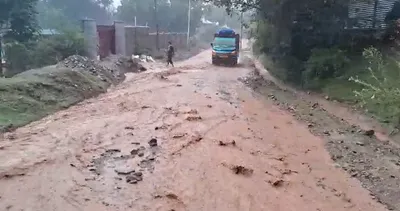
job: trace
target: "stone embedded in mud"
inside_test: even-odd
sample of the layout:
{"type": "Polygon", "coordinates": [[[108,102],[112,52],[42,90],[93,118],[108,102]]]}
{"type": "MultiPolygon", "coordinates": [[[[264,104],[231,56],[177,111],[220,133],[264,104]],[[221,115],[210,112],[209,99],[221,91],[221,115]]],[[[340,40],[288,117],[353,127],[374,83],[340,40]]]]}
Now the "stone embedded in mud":
{"type": "Polygon", "coordinates": [[[6,138],[10,140],[15,140],[17,138],[16,134],[12,133],[10,133],[6,135],[6,138]]]}
{"type": "Polygon", "coordinates": [[[127,126],[123,129],[130,130],[134,130],[134,127],[130,126],[127,126]]]}
{"type": "Polygon", "coordinates": [[[253,170],[245,167],[243,166],[237,165],[235,165],[231,167],[231,170],[236,174],[241,174],[247,176],[249,176],[253,174],[253,170]]]}
{"type": "Polygon", "coordinates": [[[179,198],[176,194],[172,193],[169,193],[165,195],[167,198],[175,200],[178,200],[179,198]]]}
{"type": "Polygon", "coordinates": [[[136,177],[131,175],[126,177],[126,182],[130,184],[136,184],[138,181],[136,177]]]}
{"type": "Polygon", "coordinates": [[[364,135],[371,137],[375,134],[375,131],[373,130],[368,130],[364,132],[364,135]]]}
{"type": "Polygon", "coordinates": [[[147,143],[152,147],[154,147],[158,145],[157,140],[158,139],[153,138],[147,143]]]}
{"type": "Polygon", "coordinates": [[[135,172],[135,170],[130,168],[123,168],[121,169],[115,169],[115,172],[120,175],[127,175],[131,174],[135,172]]]}
{"type": "Polygon", "coordinates": [[[185,119],[188,121],[197,121],[202,120],[202,117],[200,116],[189,116],[185,119]]]}
{"type": "Polygon", "coordinates": [[[277,100],[276,96],[272,94],[269,94],[268,97],[273,100],[277,100]]]}
{"type": "Polygon", "coordinates": [[[180,133],[173,135],[173,137],[171,138],[177,139],[181,138],[187,135],[186,133],[180,133]]]}
{"type": "Polygon", "coordinates": [[[168,128],[168,126],[166,125],[161,125],[163,126],[159,126],[155,127],[155,130],[164,130],[168,128]]]}
{"type": "Polygon", "coordinates": [[[228,146],[229,145],[236,146],[236,143],[233,139],[233,141],[228,143],[221,141],[219,141],[219,145],[222,146],[228,146]]]}
{"type": "Polygon", "coordinates": [[[134,175],[140,177],[144,176],[143,175],[143,173],[141,172],[135,172],[134,175]]]}
{"type": "Polygon", "coordinates": [[[108,149],[107,148],[106,153],[118,153],[122,151],[118,149],[117,149],[108,149]]]}
{"type": "Polygon", "coordinates": [[[360,146],[364,146],[364,143],[360,142],[356,142],[356,144],[360,146]]]}
{"type": "Polygon", "coordinates": [[[275,179],[277,180],[269,181],[269,183],[275,187],[281,187],[284,183],[285,182],[281,179],[275,179]]]}
{"type": "Polygon", "coordinates": [[[313,108],[311,109],[314,109],[318,107],[320,105],[318,103],[314,103],[311,107],[313,108]]]}
{"type": "Polygon", "coordinates": [[[198,111],[196,109],[192,109],[189,111],[184,113],[189,114],[198,114],[198,111]]]}
{"type": "Polygon", "coordinates": [[[136,184],[138,182],[143,180],[143,176],[142,172],[136,172],[134,173],[133,173],[127,176],[126,178],[126,182],[130,184],[136,184]]]}
{"type": "Polygon", "coordinates": [[[323,132],[325,135],[330,135],[330,132],[326,130],[323,132]]]}
{"type": "Polygon", "coordinates": [[[134,156],[138,154],[139,153],[139,149],[134,149],[132,150],[131,150],[130,154],[134,156]]]}

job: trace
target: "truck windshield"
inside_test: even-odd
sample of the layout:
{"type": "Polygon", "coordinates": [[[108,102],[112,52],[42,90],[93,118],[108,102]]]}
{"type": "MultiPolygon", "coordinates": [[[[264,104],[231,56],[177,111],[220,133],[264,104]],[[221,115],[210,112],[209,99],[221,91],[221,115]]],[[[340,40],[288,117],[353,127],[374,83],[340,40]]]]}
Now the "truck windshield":
{"type": "Polygon", "coordinates": [[[228,38],[220,37],[216,37],[214,40],[214,47],[235,47],[236,43],[235,42],[235,38],[228,38]]]}

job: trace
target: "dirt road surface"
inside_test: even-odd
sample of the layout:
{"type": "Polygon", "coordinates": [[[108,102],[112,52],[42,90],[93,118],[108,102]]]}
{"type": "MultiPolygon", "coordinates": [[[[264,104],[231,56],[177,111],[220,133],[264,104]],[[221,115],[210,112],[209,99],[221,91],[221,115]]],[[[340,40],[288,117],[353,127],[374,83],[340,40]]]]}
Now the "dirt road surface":
{"type": "Polygon", "coordinates": [[[176,69],[154,68],[147,72],[128,76],[126,81],[98,98],[92,99],[19,129],[13,133],[5,134],[0,143],[0,210],[49,211],[59,210],[112,211],[184,211],[273,211],[323,211],[355,210],[382,211],[387,209],[376,201],[357,179],[350,176],[333,162],[322,139],[310,133],[307,124],[296,120],[293,114],[259,95],[239,79],[245,77],[252,72],[252,68],[244,66],[232,68],[211,66],[210,61],[210,52],[206,51],[186,61],[178,63],[176,69]]]}

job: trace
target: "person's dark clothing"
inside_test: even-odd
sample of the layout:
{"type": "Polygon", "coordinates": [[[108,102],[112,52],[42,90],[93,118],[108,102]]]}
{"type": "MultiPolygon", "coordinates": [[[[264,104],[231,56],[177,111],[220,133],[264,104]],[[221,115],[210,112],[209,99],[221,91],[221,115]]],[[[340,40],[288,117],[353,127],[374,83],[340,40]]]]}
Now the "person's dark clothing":
{"type": "Polygon", "coordinates": [[[170,63],[173,67],[174,65],[172,59],[172,57],[168,56],[167,61],[167,67],[170,63]]]}
{"type": "Polygon", "coordinates": [[[168,46],[167,55],[167,65],[171,64],[173,67],[174,65],[172,60],[172,56],[173,58],[175,51],[174,53],[174,49],[172,45],[170,45],[168,46]]]}
{"type": "Polygon", "coordinates": [[[171,45],[168,46],[168,52],[167,50],[168,57],[173,57],[174,55],[174,47],[171,45]]]}

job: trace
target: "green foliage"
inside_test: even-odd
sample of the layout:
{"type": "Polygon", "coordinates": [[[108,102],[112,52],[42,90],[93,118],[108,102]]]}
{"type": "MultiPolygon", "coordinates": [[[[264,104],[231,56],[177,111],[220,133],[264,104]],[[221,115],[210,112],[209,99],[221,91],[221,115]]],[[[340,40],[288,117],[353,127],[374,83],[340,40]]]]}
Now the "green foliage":
{"type": "Polygon", "coordinates": [[[8,69],[6,73],[6,77],[10,77],[26,70],[55,64],[60,61],[72,55],[84,55],[84,39],[82,34],[76,31],[67,30],[59,34],[43,37],[35,42],[30,44],[16,42],[8,43],[5,48],[6,61],[8,65],[8,69]]]}
{"type": "Polygon", "coordinates": [[[307,88],[322,88],[324,80],[341,76],[344,73],[345,67],[349,62],[349,60],[345,52],[339,49],[335,48],[329,49],[313,49],[312,53],[305,66],[305,70],[302,75],[303,86],[307,88]]]}
{"type": "Polygon", "coordinates": [[[42,38],[36,45],[32,52],[33,67],[40,67],[54,64],[72,55],[84,55],[84,40],[83,35],[75,31],[69,31],[67,30],[60,34],[50,36],[46,38],[42,38]]]}
{"type": "Polygon", "coordinates": [[[50,5],[48,2],[44,1],[39,1],[37,5],[37,9],[38,13],[37,17],[38,21],[39,24],[42,29],[54,29],[59,30],[63,28],[70,28],[74,26],[73,21],[67,18],[67,17],[62,9],[56,8],[50,5]]]}
{"type": "Polygon", "coordinates": [[[39,15],[39,21],[40,19],[43,26],[52,26],[55,21],[59,21],[66,22],[73,25],[79,25],[81,19],[88,18],[94,19],[99,24],[105,24],[111,21],[112,14],[109,10],[111,6],[111,0],[40,0],[42,5],[38,5],[42,9],[39,15]],[[56,19],[45,18],[50,16],[56,17],[56,19]]]}
{"type": "Polygon", "coordinates": [[[400,75],[400,63],[394,60],[386,60],[378,50],[374,48],[369,48],[364,51],[363,55],[368,62],[368,69],[369,78],[362,79],[355,77],[351,77],[349,80],[362,86],[362,90],[354,90],[355,97],[359,100],[361,106],[384,121],[389,121],[398,125],[400,118],[400,86],[398,82],[398,79],[400,75]]]}
{"type": "Polygon", "coordinates": [[[36,19],[36,8],[37,0],[0,0],[0,29],[6,29],[8,30],[5,35],[6,39],[14,40],[20,42],[25,42],[33,38],[37,31],[38,27],[36,19]]]}
{"type": "MultiPolygon", "coordinates": [[[[160,31],[177,32],[186,32],[187,28],[188,0],[157,0],[157,21],[160,31]]],[[[156,27],[156,22],[154,10],[154,1],[152,0],[145,1],[141,0],[121,0],[121,6],[118,7],[116,16],[121,20],[128,23],[134,23],[134,18],[136,15],[136,20],[138,25],[146,25],[150,26],[154,30],[156,27]]],[[[204,5],[197,1],[193,1],[191,7],[192,5],[191,16],[191,27],[190,29],[191,33],[195,32],[196,28],[200,23],[201,18],[203,14],[203,9],[204,5]]]]}
{"type": "Polygon", "coordinates": [[[4,46],[5,50],[5,58],[8,68],[7,66],[7,71],[5,74],[6,78],[24,71],[28,69],[31,62],[30,51],[27,46],[27,45],[22,43],[16,42],[11,42],[13,43],[8,43],[4,46]]]}
{"type": "Polygon", "coordinates": [[[253,46],[253,50],[258,54],[273,52],[279,45],[280,39],[277,32],[276,28],[266,20],[260,20],[254,23],[257,26],[253,26],[252,30],[252,34],[255,41],[253,46]]]}

